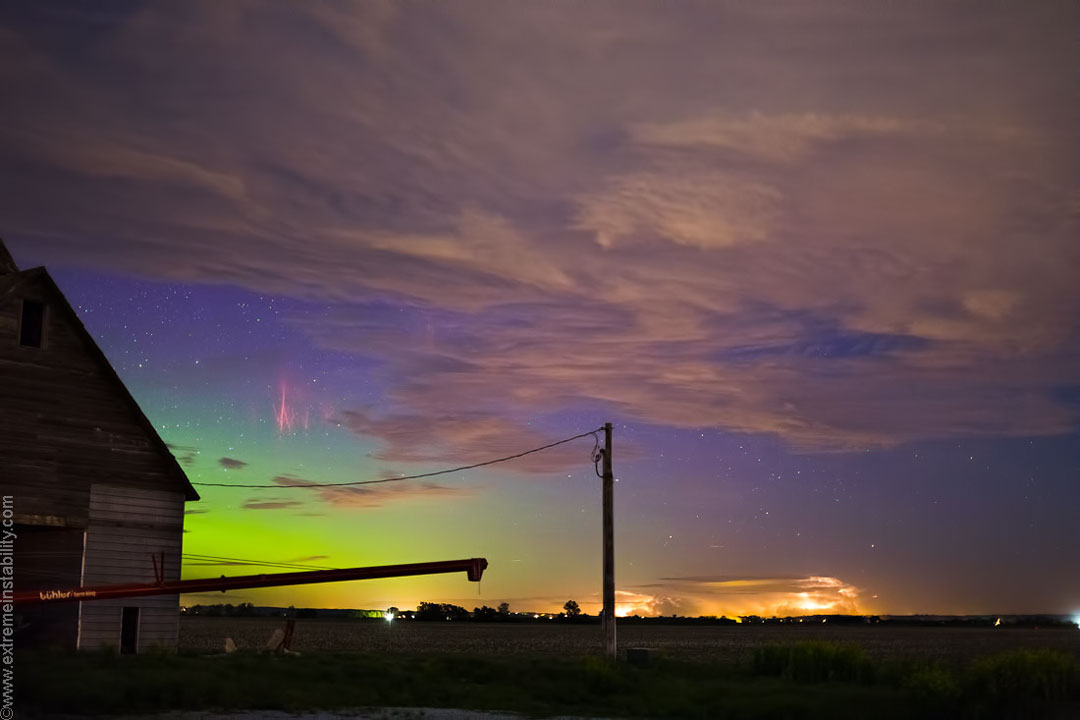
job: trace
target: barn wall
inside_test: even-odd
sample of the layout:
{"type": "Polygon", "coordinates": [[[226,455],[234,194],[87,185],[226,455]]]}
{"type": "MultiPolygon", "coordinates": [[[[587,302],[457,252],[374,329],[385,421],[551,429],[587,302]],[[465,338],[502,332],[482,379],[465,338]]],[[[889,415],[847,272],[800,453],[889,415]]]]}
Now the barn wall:
{"type": "MultiPolygon", "coordinates": [[[[15,525],[16,536],[15,549],[17,564],[15,571],[15,585],[17,592],[78,586],[81,580],[84,533],[82,529],[15,525]]],[[[20,629],[19,643],[23,644],[74,650],[77,645],[78,609],[76,605],[68,603],[21,606],[17,612],[20,629]]]]}
{"type": "Polygon", "coordinates": [[[138,652],[144,652],[156,648],[166,648],[175,649],[178,641],[179,619],[179,607],[177,595],[95,601],[80,603],[79,640],[78,648],[82,650],[119,649],[121,640],[121,614],[124,607],[140,607],[138,643],[138,652]]]}
{"type": "MultiPolygon", "coordinates": [[[[16,521],[25,527],[65,529],[85,537],[86,555],[79,558],[81,579],[69,563],[60,574],[48,564],[47,555],[31,553],[36,546],[55,542],[60,536],[44,535],[22,548],[28,551],[18,562],[23,578],[43,579],[52,574],[56,586],[64,586],[155,581],[151,553],[165,551],[165,577],[179,580],[185,488],[190,492],[176,465],[98,352],[44,272],[35,270],[0,275],[0,494],[14,496],[16,521]],[[18,331],[23,299],[43,301],[46,305],[43,348],[20,347],[18,331]]],[[[139,650],[158,644],[175,646],[178,626],[178,596],[157,597],[60,605],[36,611],[42,619],[52,617],[56,635],[82,647],[119,644],[121,607],[140,606],[139,650]]]]}
{"type": "MultiPolygon", "coordinates": [[[[181,493],[96,484],[91,487],[84,565],[84,586],[138,582],[149,584],[155,583],[153,556],[164,552],[164,579],[177,580],[180,576],[184,498],[181,493]]],[[[178,633],[179,604],[177,595],[81,602],[79,648],[86,649],[120,645],[121,608],[140,607],[138,647],[140,652],[155,646],[175,647],[178,633]]]]}
{"type": "Polygon", "coordinates": [[[18,277],[0,276],[0,284],[9,290],[0,293],[0,419],[0,458],[3,462],[0,490],[16,497],[16,512],[21,522],[86,527],[90,485],[106,477],[110,484],[133,487],[178,489],[171,458],[166,457],[125,397],[124,391],[88,347],[84,333],[67,319],[62,297],[52,295],[43,277],[24,274],[18,277]],[[46,303],[45,348],[20,347],[17,337],[22,299],[40,300],[46,303]]]}

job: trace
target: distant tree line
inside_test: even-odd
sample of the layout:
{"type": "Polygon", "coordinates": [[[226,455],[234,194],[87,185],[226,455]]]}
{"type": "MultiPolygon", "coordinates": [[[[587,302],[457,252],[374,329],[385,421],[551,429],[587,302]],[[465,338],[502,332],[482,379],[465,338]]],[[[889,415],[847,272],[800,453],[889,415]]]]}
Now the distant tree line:
{"type": "Polygon", "coordinates": [[[476,607],[470,612],[464,607],[446,603],[434,603],[424,602],[420,604],[415,612],[409,611],[401,612],[396,616],[406,619],[414,619],[424,621],[465,621],[490,622],[566,621],[587,620],[589,616],[581,612],[577,601],[571,600],[565,604],[563,613],[512,612],[509,603],[504,602],[493,608],[486,605],[476,607]]]}
{"type": "Polygon", "coordinates": [[[254,617],[260,615],[253,603],[241,603],[235,606],[231,604],[197,605],[184,608],[185,614],[200,615],[214,617],[254,617]]]}
{"type": "MultiPolygon", "coordinates": [[[[493,608],[485,605],[468,610],[462,606],[446,603],[421,602],[415,611],[390,608],[386,611],[377,610],[262,607],[252,603],[199,605],[182,608],[182,614],[212,617],[274,617],[289,616],[299,618],[381,620],[388,616],[404,620],[470,622],[545,622],[595,624],[600,618],[583,613],[577,601],[569,600],[564,604],[562,613],[511,612],[509,603],[504,602],[493,608]]],[[[829,624],[843,625],[868,624],[931,626],[989,627],[998,625],[1004,628],[1075,627],[1076,621],[1072,617],[1040,615],[1016,616],[871,616],[831,614],[781,618],[750,615],[736,619],[712,616],[687,617],[675,615],[659,617],[640,617],[635,615],[619,618],[619,623],[654,625],[732,625],[740,622],[747,625],[829,624]]]]}
{"type": "Polygon", "coordinates": [[[317,618],[380,619],[384,616],[382,611],[351,609],[297,608],[290,606],[286,608],[278,607],[256,606],[252,603],[241,603],[237,605],[225,604],[204,605],[200,604],[181,608],[181,614],[211,617],[276,617],[317,618]]]}
{"type": "MultiPolygon", "coordinates": [[[[421,602],[416,610],[399,610],[396,606],[384,611],[376,610],[273,607],[256,606],[252,603],[199,605],[182,608],[182,614],[212,617],[295,617],[299,619],[321,618],[326,619],[359,619],[380,620],[388,616],[397,619],[404,620],[468,622],[567,622],[588,624],[599,622],[599,617],[585,614],[576,600],[567,600],[561,613],[512,612],[509,603],[504,602],[493,608],[486,605],[475,607],[470,611],[463,606],[447,603],[421,602]]],[[[681,623],[691,622],[732,623],[737,622],[726,618],[686,618],[678,617],[650,618],[631,616],[620,618],[620,622],[642,622],[681,623]]],[[[752,618],[760,622],[764,619],[752,618]]]]}

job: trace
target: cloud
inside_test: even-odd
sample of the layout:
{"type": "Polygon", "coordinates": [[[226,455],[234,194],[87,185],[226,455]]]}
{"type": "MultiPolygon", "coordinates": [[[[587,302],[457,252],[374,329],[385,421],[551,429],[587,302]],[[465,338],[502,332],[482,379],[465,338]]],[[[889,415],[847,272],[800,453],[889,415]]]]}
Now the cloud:
{"type": "Polygon", "coordinates": [[[487,275],[501,282],[547,289],[571,286],[571,280],[559,263],[533,244],[528,237],[503,218],[466,207],[457,221],[456,232],[444,234],[412,235],[397,233],[372,233],[356,238],[369,248],[437,263],[460,273],[487,275]]]}
{"type": "MultiPolygon", "coordinates": [[[[651,595],[622,590],[616,590],[616,616],[630,616],[634,615],[651,616],[684,615],[683,616],[701,614],[691,610],[692,604],[684,598],[677,598],[661,595],[651,595]]],[[[596,615],[602,611],[602,603],[595,609],[596,615]]]]}
{"type": "Polygon", "coordinates": [[[598,244],[606,248],[614,247],[627,238],[636,238],[642,242],[660,240],[703,249],[719,249],[743,243],[761,242],[769,237],[776,219],[781,198],[780,192],[770,186],[740,178],[730,173],[706,171],[688,173],[655,171],[614,178],[604,191],[580,197],[581,209],[574,227],[594,233],[598,244]]]}
{"type": "Polygon", "coordinates": [[[193,446],[181,445],[165,442],[166,446],[173,454],[181,465],[188,467],[193,465],[199,454],[199,449],[193,446]]]}
{"type": "MultiPolygon", "coordinates": [[[[382,441],[379,458],[399,462],[478,460],[549,437],[534,422],[583,409],[598,421],[610,415],[655,425],[776,434],[800,449],[839,450],[933,438],[1059,434],[1076,430],[1076,412],[1057,392],[1080,381],[1074,355],[1080,350],[1077,148],[1070,77],[1053,69],[1076,66],[1075,7],[994,8],[973,19],[950,6],[894,9],[887,22],[864,3],[837,3],[825,11],[781,2],[758,5],[635,6],[611,13],[602,3],[565,10],[456,4],[418,13],[376,4],[353,7],[232,3],[145,4],[95,20],[65,14],[63,22],[95,39],[78,64],[53,42],[52,18],[29,12],[0,45],[0,91],[20,107],[0,131],[0,208],[14,252],[165,280],[231,285],[308,302],[291,321],[319,345],[373,358],[387,393],[377,412],[355,403],[339,415],[350,430],[382,441]]],[[[405,493],[339,495],[334,502],[379,503],[405,493]]],[[[537,456],[521,466],[543,472],[561,463],[537,456]]]]}
{"type": "MultiPolygon", "coordinates": [[[[329,487],[312,487],[311,491],[321,500],[331,505],[358,508],[369,508],[380,507],[395,502],[409,501],[419,499],[435,499],[444,500],[465,497],[471,493],[468,489],[445,486],[433,483],[413,481],[405,481],[361,486],[329,487]]],[[[284,487],[302,487],[314,485],[312,481],[287,475],[275,477],[272,481],[284,487]]],[[[300,501],[294,501],[281,507],[295,507],[305,504],[300,501]]],[[[264,509],[278,509],[268,507],[264,509]]]]}
{"type": "MultiPolygon", "coordinates": [[[[826,614],[865,614],[869,611],[860,603],[861,592],[858,588],[835,577],[823,576],[751,577],[731,576],[690,576],[660,578],[655,582],[616,590],[616,612],[618,616],[666,616],[675,614],[683,616],[723,616],[734,618],[752,615],[774,617],[826,614]]],[[[521,611],[560,612],[567,598],[558,596],[507,597],[513,609],[521,611]]],[[[602,608],[602,599],[596,594],[575,598],[584,612],[597,616],[602,608]]]]}
{"type": "MultiPolygon", "coordinates": [[[[405,463],[453,463],[463,465],[485,462],[506,456],[510,452],[524,451],[548,444],[552,438],[542,432],[491,413],[468,413],[437,415],[399,415],[371,417],[360,411],[348,410],[339,415],[340,422],[359,436],[377,438],[385,444],[373,454],[377,459],[405,463]]],[[[588,460],[592,447],[587,438],[573,444],[569,444],[513,460],[512,469],[522,472],[548,473],[579,465],[588,460]]]]}
{"type": "MultiPolygon", "coordinates": [[[[1057,434],[1074,422],[1071,411],[1044,390],[1066,384],[1073,371],[1066,359],[1043,358],[1038,377],[1024,371],[1033,362],[1031,356],[1001,356],[963,342],[940,342],[913,334],[882,334],[838,328],[812,314],[779,310],[709,313],[683,307],[661,316],[635,318],[649,329],[627,324],[596,323],[584,340],[575,332],[537,318],[559,317],[559,307],[507,306],[486,314],[487,333],[435,329],[429,341],[403,343],[402,330],[363,326],[352,349],[385,361],[393,403],[409,412],[378,416],[362,410],[346,411],[339,418],[354,432],[386,441],[376,455],[393,461],[478,461],[500,456],[508,449],[535,447],[551,435],[534,431],[497,408],[498,401],[541,415],[577,405],[601,408],[594,417],[610,413],[659,425],[682,427],[717,426],[739,431],[775,433],[802,449],[840,449],[883,446],[914,439],[966,435],[1057,434]],[[558,362],[552,363],[552,348],[560,348],[558,362]]],[[[573,445],[561,450],[566,462],[578,462],[580,449],[573,445]]],[[[352,343],[347,330],[332,341],[336,347],[352,343]]],[[[543,472],[547,453],[527,461],[543,472]]],[[[583,327],[588,311],[575,326],[583,327]]]]}
{"type": "Polygon", "coordinates": [[[118,144],[97,144],[89,135],[70,138],[71,142],[63,152],[42,144],[41,150],[43,154],[52,156],[57,165],[70,167],[73,171],[80,171],[90,166],[95,167],[94,173],[107,180],[129,180],[146,181],[201,191],[211,195],[219,195],[239,201],[244,200],[243,180],[199,167],[196,163],[178,158],[140,150],[118,144]]]}
{"type": "Polygon", "coordinates": [[[218,464],[225,469],[230,470],[242,469],[248,465],[248,463],[231,457],[223,457],[218,459],[218,464]]]}
{"type": "Polygon", "coordinates": [[[264,500],[250,499],[243,504],[242,508],[246,510],[290,510],[306,506],[304,502],[289,500],[264,500]]]}
{"type": "Polygon", "coordinates": [[[712,148],[771,162],[790,162],[802,159],[815,148],[842,141],[940,133],[943,129],[939,123],[921,119],[906,120],[895,116],[835,115],[812,113],[793,113],[767,114],[755,111],[744,115],[735,115],[720,113],[661,124],[642,124],[632,128],[633,138],[643,144],[664,147],[699,149],[712,148]]]}
{"type": "Polygon", "coordinates": [[[615,604],[620,614],[664,615],[676,613],[683,615],[712,615],[732,617],[755,615],[770,617],[821,614],[865,614],[859,603],[860,592],[858,588],[837,578],[828,576],[778,577],[693,576],[660,578],[656,583],[639,587],[637,591],[622,591],[615,604]]]}

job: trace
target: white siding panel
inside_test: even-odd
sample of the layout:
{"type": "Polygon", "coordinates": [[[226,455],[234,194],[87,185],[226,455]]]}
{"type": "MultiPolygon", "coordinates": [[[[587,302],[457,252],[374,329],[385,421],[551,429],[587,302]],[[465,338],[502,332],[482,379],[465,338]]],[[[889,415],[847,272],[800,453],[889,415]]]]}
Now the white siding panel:
{"type": "MultiPolygon", "coordinates": [[[[184,498],[180,493],[94,484],[91,489],[89,524],[86,533],[83,584],[87,586],[136,582],[150,584],[155,583],[154,558],[164,553],[165,579],[177,580],[180,576],[184,498]]],[[[179,599],[177,595],[168,595],[81,602],[79,646],[82,650],[120,646],[122,608],[139,607],[138,651],[142,652],[156,646],[175,648],[178,636],[179,620],[179,599]]]]}
{"type": "Polygon", "coordinates": [[[174,528],[181,527],[183,522],[184,496],[180,493],[94,484],[91,489],[90,504],[90,522],[139,524],[148,525],[164,525],[174,528]]]}
{"type": "Polygon", "coordinates": [[[179,618],[177,595],[82,602],[79,647],[85,650],[97,650],[109,647],[119,648],[121,632],[121,615],[123,607],[139,607],[138,652],[144,652],[156,646],[175,648],[178,638],[179,618]]]}

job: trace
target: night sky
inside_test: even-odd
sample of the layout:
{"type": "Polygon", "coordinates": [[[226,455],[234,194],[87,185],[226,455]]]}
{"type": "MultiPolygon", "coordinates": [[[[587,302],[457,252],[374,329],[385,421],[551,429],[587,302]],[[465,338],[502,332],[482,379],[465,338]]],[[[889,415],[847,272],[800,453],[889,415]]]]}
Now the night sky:
{"type": "MultiPolygon", "coordinates": [[[[341,567],[486,556],[491,566],[479,588],[460,575],[246,591],[184,600],[328,607],[408,607],[424,600],[554,611],[572,597],[593,614],[600,603],[600,491],[587,438],[508,464],[425,480],[336,489],[288,488],[420,473],[504,456],[615,423],[616,571],[620,612],[706,614],[1077,612],[1080,608],[1080,135],[1076,2],[510,2],[229,2],[0,2],[0,232],[21,267],[46,265],[192,481],[279,485],[262,490],[202,487],[186,518],[185,553],[341,567]]],[[[252,570],[189,560],[185,578],[252,570]]]]}

